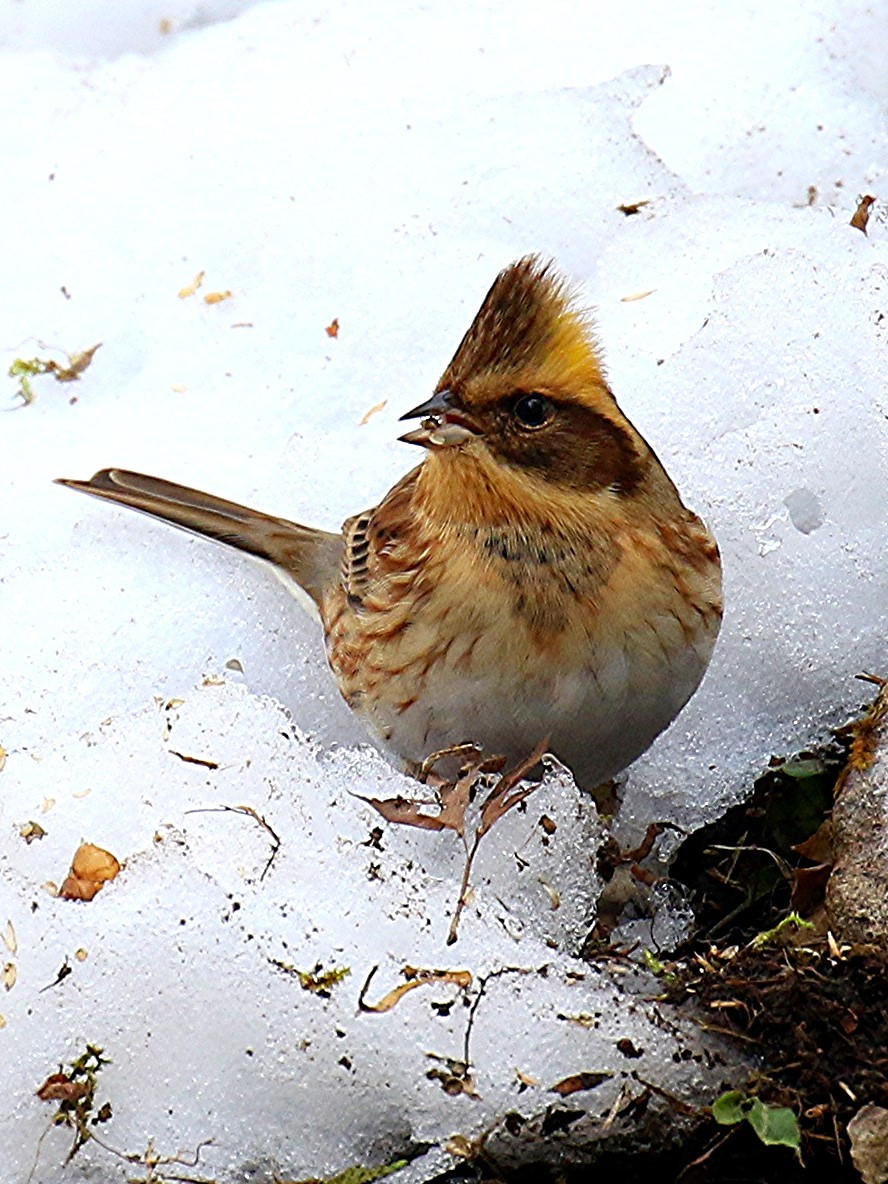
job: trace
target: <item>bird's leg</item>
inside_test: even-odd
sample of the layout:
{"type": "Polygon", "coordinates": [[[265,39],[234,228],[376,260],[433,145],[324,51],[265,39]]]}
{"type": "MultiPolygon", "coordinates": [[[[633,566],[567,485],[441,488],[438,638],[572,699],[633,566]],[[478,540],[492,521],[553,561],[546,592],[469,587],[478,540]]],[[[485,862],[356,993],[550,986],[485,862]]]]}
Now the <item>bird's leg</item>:
{"type": "Polygon", "coordinates": [[[479,746],[471,742],[465,742],[440,749],[426,757],[421,763],[408,762],[407,772],[423,784],[429,784],[435,766],[439,761],[449,758],[481,757],[482,751],[479,746]]]}

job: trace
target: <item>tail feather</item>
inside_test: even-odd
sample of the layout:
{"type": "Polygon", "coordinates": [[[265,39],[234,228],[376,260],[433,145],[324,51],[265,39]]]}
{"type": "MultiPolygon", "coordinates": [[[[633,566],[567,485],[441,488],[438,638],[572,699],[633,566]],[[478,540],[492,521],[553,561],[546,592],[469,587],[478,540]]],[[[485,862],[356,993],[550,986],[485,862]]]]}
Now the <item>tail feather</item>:
{"type": "Polygon", "coordinates": [[[119,469],[104,469],[86,481],[59,478],[57,483],[100,498],[127,506],[188,531],[232,546],[273,564],[297,582],[319,607],[325,595],[338,579],[343,548],[343,535],[315,529],[257,511],[233,502],[159,478],[119,469]]]}

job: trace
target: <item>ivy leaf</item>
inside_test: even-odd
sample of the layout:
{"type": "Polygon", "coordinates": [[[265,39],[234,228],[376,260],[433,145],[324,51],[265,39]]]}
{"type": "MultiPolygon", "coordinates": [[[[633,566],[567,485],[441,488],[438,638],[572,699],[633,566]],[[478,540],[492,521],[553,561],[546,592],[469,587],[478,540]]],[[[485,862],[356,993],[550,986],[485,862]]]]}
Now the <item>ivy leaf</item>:
{"type": "Polygon", "coordinates": [[[734,1125],[746,1119],[747,1115],[745,1105],[747,1101],[746,1095],[739,1091],[735,1090],[726,1092],[713,1102],[711,1109],[714,1120],[721,1125],[734,1125]]]}
{"type": "Polygon", "coordinates": [[[766,1106],[759,1098],[754,1098],[746,1117],[763,1144],[786,1146],[798,1151],[800,1147],[800,1131],[796,1117],[792,1109],[766,1106]]]}

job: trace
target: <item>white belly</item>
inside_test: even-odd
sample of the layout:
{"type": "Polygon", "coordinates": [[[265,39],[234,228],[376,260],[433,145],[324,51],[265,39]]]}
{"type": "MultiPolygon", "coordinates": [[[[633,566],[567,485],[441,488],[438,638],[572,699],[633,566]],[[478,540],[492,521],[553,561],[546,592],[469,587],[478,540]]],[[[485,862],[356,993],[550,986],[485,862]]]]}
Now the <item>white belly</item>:
{"type": "Polygon", "coordinates": [[[693,694],[706,668],[715,637],[701,637],[699,645],[679,648],[667,658],[661,646],[646,650],[634,644],[630,658],[626,646],[593,653],[585,665],[560,674],[553,673],[550,663],[541,663],[538,669],[528,668],[523,656],[502,655],[494,677],[488,664],[483,673],[456,671],[443,662],[431,672],[423,697],[400,714],[381,706],[367,723],[389,747],[409,761],[420,762],[431,753],[464,740],[479,744],[486,753],[505,755],[512,764],[524,759],[542,739],[549,737],[549,749],[572,770],[579,784],[592,788],[616,774],[643,753],[693,694]]]}

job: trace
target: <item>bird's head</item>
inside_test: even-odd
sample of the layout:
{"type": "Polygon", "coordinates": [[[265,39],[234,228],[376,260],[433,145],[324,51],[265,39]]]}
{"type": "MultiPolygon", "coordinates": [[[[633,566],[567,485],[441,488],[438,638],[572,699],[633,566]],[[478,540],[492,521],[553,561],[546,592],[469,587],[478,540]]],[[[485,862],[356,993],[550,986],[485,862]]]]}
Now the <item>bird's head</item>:
{"type": "Polygon", "coordinates": [[[432,466],[460,470],[465,476],[480,468],[505,482],[520,481],[529,496],[584,491],[631,492],[642,479],[648,458],[646,446],[619,409],[603,377],[601,360],[589,317],[578,308],[569,284],[537,256],[527,256],[500,272],[430,399],[408,412],[402,419],[422,419],[422,425],[401,438],[430,450],[432,466]]]}

